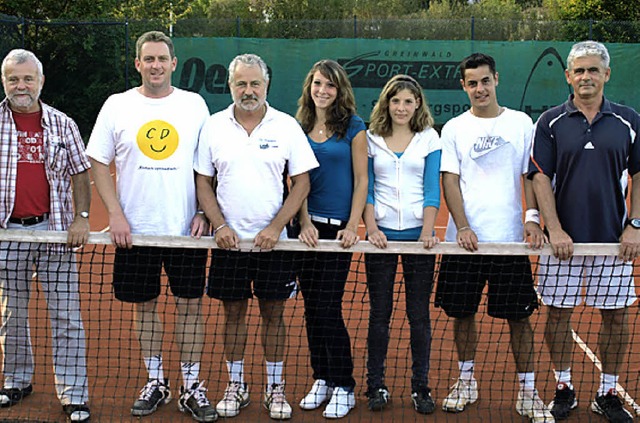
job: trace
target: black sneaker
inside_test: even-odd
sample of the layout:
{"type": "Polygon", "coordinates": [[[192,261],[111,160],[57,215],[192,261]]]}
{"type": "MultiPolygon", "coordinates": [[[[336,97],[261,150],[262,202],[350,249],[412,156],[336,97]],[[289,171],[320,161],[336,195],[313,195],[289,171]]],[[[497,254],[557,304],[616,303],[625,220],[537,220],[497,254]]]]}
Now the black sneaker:
{"type": "Polygon", "coordinates": [[[613,388],[605,395],[597,395],[591,405],[591,410],[596,413],[604,416],[609,422],[616,423],[633,423],[634,419],[630,412],[625,409],[622,402],[613,388]]]}
{"type": "Polygon", "coordinates": [[[24,398],[28,396],[33,392],[33,388],[30,383],[27,387],[23,388],[4,388],[0,390],[0,407],[4,408],[13,406],[20,402],[24,398]]]}
{"type": "Polygon", "coordinates": [[[387,405],[390,397],[389,392],[385,386],[375,389],[369,388],[366,394],[368,398],[368,406],[369,410],[374,411],[380,411],[384,409],[387,405]]]}
{"type": "Polygon", "coordinates": [[[73,422],[89,422],[90,418],[90,411],[89,407],[85,404],[68,404],[63,406],[63,410],[67,417],[68,421],[73,422]]]}
{"type": "Polygon", "coordinates": [[[556,387],[554,399],[549,405],[549,410],[556,420],[563,420],[567,419],[571,411],[576,408],[578,404],[576,397],[575,390],[571,388],[565,383],[559,383],[556,387]]]}
{"type": "Polygon", "coordinates": [[[435,410],[435,405],[434,401],[431,396],[430,389],[426,387],[426,389],[417,390],[412,393],[411,397],[416,411],[421,414],[432,414],[435,410]]]}
{"type": "Polygon", "coordinates": [[[178,405],[180,411],[191,414],[194,420],[201,422],[213,422],[217,420],[218,415],[215,409],[211,404],[206,396],[206,389],[204,386],[204,381],[193,384],[190,389],[185,389],[181,387],[178,405]]]}
{"type": "Polygon", "coordinates": [[[167,378],[163,383],[156,379],[148,381],[146,385],[141,389],[139,398],[135,402],[131,409],[131,414],[135,416],[145,416],[155,412],[158,406],[169,403],[171,399],[171,393],[169,388],[169,384],[167,378]]]}

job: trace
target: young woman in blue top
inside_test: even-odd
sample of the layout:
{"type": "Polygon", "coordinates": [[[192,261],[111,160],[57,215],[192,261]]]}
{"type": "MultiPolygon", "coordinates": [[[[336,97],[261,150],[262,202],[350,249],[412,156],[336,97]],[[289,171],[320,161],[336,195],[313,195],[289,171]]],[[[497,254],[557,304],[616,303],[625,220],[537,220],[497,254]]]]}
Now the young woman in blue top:
{"type": "MultiPolygon", "coordinates": [[[[421,87],[413,77],[397,74],[385,85],[372,112],[368,131],[369,167],[368,194],[364,217],[369,242],[381,249],[387,248],[387,241],[420,241],[427,250],[439,242],[434,233],[434,225],[440,202],[440,189],[439,178],[441,147],[439,136],[432,126],[434,122],[421,87]]],[[[431,341],[431,326],[429,312],[429,303],[433,280],[435,255],[401,254],[405,289],[407,314],[410,327],[410,340],[413,363],[411,384],[414,407],[419,413],[430,414],[436,409],[428,385],[428,377],[431,341]]],[[[384,383],[384,371],[389,339],[389,326],[393,305],[394,285],[398,261],[398,254],[365,253],[365,261],[370,303],[368,338],[367,383],[368,408],[372,410],[383,410],[389,401],[389,392],[384,383]]]]}
{"type": "MultiPolygon", "coordinates": [[[[352,88],[345,71],[336,61],[322,60],[312,66],[305,80],[296,115],[321,166],[310,171],[310,193],[299,214],[301,229],[299,239],[311,247],[316,247],[319,239],[338,239],[342,247],[349,248],[360,240],[357,231],[367,198],[367,145],[364,121],[356,115],[356,107],[352,88]]],[[[314,383],[312,388],[300,404],[301,409],[316,409],[329,400],[322,415],[327,418],[342,418],[355,406],[353,367],[350,338],[342,316],[342,298],[351,263],[351,253],[324,253],[304,252],[299,281],[304,300],[306,325],[314,383]]]]}

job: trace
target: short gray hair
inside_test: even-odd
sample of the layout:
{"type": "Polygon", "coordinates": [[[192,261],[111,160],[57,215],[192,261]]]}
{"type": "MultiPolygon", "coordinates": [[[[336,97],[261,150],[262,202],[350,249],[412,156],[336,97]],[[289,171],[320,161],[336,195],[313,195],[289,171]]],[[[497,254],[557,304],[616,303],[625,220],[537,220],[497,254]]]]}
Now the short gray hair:
{"type": "Polygon", "coordinates": [[[567,66],[568,70],[572,70],[574,59],[588,56],[599,56],[605,69],[609,68],[610,58],[607,48],[602,43],[589,40],[587,41],[579,42],[573,45],[567,58],[567,66]]]}
{"type": "Polygon", "coordinates": [[[5,70],[6,66],[9,61],[15,61],[17,65],[24,63],[28,61],[32,61],[36,64],[40,78],[44,75],[43,72],[43,66],[41,62],[33,52],[27,50],[21,49],[13,49],[6,55],[2,62],[1,69],[1,73],[3,80],[5,77],[5,70]]]}
{"type": "Polygon", "coordinates": [[[266,64],[262,58],[254,54],[242,54],[235,57],[231,62],[228,69],[229,74],[228,81],[230,84],[234,82],[233,76],[236,68],[239,63],[249,66],[259,66],[262,72],[264,81],[269,83],[269,77],[268,68],[266,64]]]}

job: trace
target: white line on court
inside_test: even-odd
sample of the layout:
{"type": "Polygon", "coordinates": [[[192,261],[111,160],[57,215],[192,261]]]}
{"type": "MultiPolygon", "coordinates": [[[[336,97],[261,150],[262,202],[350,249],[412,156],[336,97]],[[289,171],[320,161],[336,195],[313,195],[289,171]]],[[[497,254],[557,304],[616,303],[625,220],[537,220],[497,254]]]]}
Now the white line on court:
{"type": "MultiPolygon", "coordinates": [[[[573,338],[576,343],[592,361],[598,370],[602,371],[602,365],[600,361],[596,355],[577,334],[573,329],[572,334],[573,338]]],[[[637,416],[640,416],[640,407],[629,394],[625,391],[623,387],[618,383],[616,389],[623,398],[628,405],[632,407],[637,416]]]]}

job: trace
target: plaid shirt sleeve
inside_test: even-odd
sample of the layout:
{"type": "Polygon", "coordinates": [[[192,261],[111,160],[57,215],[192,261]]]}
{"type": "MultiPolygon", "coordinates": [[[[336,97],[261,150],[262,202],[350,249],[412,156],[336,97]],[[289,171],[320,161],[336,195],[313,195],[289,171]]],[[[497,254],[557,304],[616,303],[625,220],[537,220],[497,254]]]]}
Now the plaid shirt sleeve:
{"type": "Polygon", "coordinates": [[[85,146],[76,123],[65,114],[42,103],[43,113],[43,124],[46,160],[46,171],[50,186],[50,194],[51,198],[50,211],[49,230],[65,231],[73,220],[74,215],[71,176],[86,171],[90,168],[90,162],[85,153],[85,146]]]}

